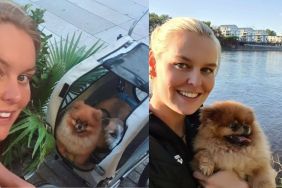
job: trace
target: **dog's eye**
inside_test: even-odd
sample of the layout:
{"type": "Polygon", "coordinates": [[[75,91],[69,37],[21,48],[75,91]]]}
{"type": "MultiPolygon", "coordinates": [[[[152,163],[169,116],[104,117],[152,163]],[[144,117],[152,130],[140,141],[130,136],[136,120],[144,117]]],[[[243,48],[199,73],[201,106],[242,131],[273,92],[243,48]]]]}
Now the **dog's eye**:
{"type": "Polygon", "coordinates": [[[111,135],[111,136],[115,138],[117,138],[117,136],[118,136],[116,131],[113,132],[109,134],[111,135]]]}

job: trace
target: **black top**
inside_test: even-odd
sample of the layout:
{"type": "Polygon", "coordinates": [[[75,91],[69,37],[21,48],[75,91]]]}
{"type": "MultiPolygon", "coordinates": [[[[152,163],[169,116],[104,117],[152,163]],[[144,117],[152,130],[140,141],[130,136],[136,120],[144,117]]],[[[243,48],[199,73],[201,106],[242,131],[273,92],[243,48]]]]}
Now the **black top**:
{"type": "Polygon", "coordinates": [[[149,162],[150,168],[150,188],[170,188],[174,187],[181,188],[196,188],[197,183],[196,182],[192,175],[192,171],[190,167],[190,163],[193,157],[192,146],[192,141],[194,137],[197,132],[197,128],[200,124],[199,119],[199,111],[192,115],[185,118],[186,142],[187,144],[184,143],[181,138],[176,135],[166,124],[157,117],[151,113],[149,122],[150,154],[149,162]]]}

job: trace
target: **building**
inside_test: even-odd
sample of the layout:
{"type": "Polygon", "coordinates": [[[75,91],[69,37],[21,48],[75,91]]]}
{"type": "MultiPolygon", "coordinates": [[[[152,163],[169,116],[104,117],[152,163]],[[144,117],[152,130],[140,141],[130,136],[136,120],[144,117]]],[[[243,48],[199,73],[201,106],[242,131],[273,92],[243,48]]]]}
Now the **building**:
{"type": "Polygon", "coordinates": [[[239,28],[235,25],[223,25],[219,26],[220,33],[225,37],[232,37],[230,36],[238,37],[238,40],[244,42],[248,42],[253,43],[251,42],[258,43],[269,43],[267,42],[278,44],[276,43],[282,44],[282,36],[268,36],[266,30],[254,30],[254,29],[249,27],[243,28],[239,28]]]}
{"type": "Polygon", "coordinates": [[[240,41],[249,42],[253,42],[254,40],[254,30],[251,28],[239,28],[239,39],[240,41]]]}
{"type": "Polygon", "coordinates": [[[239,33],[238,28],[236,25],[223,25],[219,26],[219,29],[223,36],[227,37],[236,36],[238,37],[239,33]]]}
{"type": "Polygon", "coordinates": [[[267,37],[268,35],[266,31],[264,30],[255,30],[254,33],[254,42],[261,43],[266,43],[267,41],[267,37]]]}
{"type": "Polygon", "coordinates": [[[269,43],[278,44],[282,44],[282,36],[267,36],[266,38],[269,43]]]}

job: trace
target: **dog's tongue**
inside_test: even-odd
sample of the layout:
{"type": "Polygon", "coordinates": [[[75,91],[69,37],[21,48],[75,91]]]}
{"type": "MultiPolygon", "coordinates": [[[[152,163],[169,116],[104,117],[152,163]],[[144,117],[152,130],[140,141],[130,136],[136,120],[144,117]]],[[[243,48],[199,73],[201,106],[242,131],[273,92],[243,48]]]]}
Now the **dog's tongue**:
{"type": "Polygon", "coordinates": [[[244,146],[242,145],[247,145],[251,143],[251,139],[243,135],[231,135],[233,136],[226,137],[227,141],[235,145],[244,146]]]}
{"type": "Polygon", "coordinates": [[[238,141],[241,143],[250,143],[251,141],[252,140],[244,136],[238,136],[238,141]]]}

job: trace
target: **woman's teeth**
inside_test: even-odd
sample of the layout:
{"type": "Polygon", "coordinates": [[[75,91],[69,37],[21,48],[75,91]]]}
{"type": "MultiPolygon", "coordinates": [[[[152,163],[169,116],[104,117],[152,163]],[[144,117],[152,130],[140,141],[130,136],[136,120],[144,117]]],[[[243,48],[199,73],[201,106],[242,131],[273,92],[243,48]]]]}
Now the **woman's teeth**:
{"type": "Polygon", "coordinates": [[[0,112],[0,117],[3,118],[9,118],[11,115],[11,113],[9,112],[0,112]]]}
{"type": "Polygon", "coordinates": [[[189,92],[183,91],[179,91],[180,94],[186,97],[192,98],[196,98],[199,94],[200,93],[189,92]]]}

